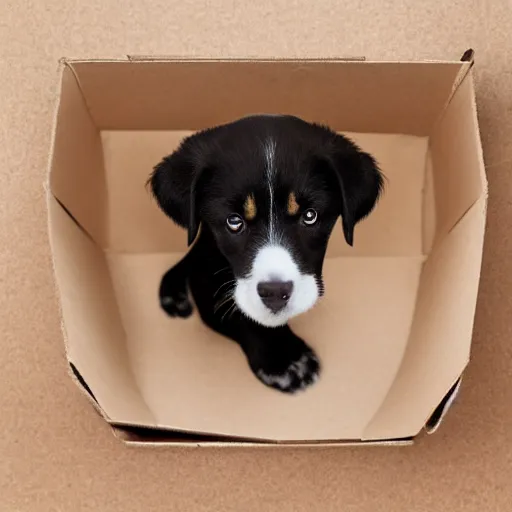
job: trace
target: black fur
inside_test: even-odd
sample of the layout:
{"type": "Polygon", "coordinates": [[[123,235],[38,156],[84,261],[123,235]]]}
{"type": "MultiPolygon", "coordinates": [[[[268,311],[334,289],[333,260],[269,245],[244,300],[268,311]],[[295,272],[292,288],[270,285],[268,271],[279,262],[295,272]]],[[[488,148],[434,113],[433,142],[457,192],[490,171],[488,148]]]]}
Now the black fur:
{"type": "Polygon", "coordinates": [[[184,259],[166,273],[161,282],[160,297],[162,307],[169,315],[187,317],[193,310],[187,294],[189,288],[202,320],[212,329],[237,342],[242,348],[255,375],[268,385],[287,392],[293,392],[309,385],[315,380],[320,368],[316,354],[286,326],[264,327],[238,310],[232,296],[235,280],[249,275],[253,260],[268,231],[267,215],[259,215],[247,221],[242,233],[233,233],[226,227],[226,218],[233,213],[243,215],[243,203],[251,193],[260,212],[269,211],[268,185],[265,179],[265,142],[271,140],[275,147],[274,164],[276,170],[274,193],[275,220],[279,229],[279,239],[293,256],[301,273],[315,276],[319,295],[323,294],[322,267],[328,240],[337,218],[341,215],[344,234],[348,244],[353,245],[355,225],[371,212],[382,190],[383,180],[375,160],[348,139],[323,126],[311,124],[292,116],[251,116],[228,124],[199,132],[185,139],[177,150],[157,165],[149,181],[153,194],[163,211],[179,225],[187,229],[189,244],[195,243],[184,259]],[[302,214],[311,207],[318,213],[318,222],[313,226],[304,225],[302,214]],[[299,211],[292,215],[286,210],[290,191],[296,195],[299,211]]]}

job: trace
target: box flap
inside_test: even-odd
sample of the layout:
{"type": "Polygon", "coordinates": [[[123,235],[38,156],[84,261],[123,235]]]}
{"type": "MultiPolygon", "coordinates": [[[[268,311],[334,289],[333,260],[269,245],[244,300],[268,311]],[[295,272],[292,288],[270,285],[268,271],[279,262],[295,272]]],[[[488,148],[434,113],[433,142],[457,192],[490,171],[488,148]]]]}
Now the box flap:
{"type": "Polygon", "coordinates": [[[465,77],[455,92],[449,104],[438,122],[430,139],[430,145],[433,167],[433,179],[435,191],[436,213],[436,239],[441,238],[447,234],[471,206],[481,197],[487,195],[487,188],[477,116],[473,77],[471,70],[465,77]]]}
{"type": "Polygon", "coordinates": [[[427,135],[441,111],[461,68],[468,64],[459,62],[439,63],[373,63],[369,62],[245,61],[175,61],[75,62],[70,64],[77,75],[92,116],[98,128],[106,130],[195,130],[223,123],[252,113],[291,113],[306,119],[329,124],[334,129],[357,132],[403,133],[418,135],[427,135]]]}
{"type": "Polygon", "coordinates": [[[60,302],[65,322],[64,333],[68,358],[78,370],[101,408],[110,420],[124,419],[128,416],[143,423],[152,422],[153,418],[140,393],[131,366],[125,344],[125,337],[103,252],[76,223],[54,197],[49,193],[48,200],[50,237],[55,275],[60,297],[60,302]]]}
{"type": "Polygon", "coordinates": [[[482,250],[485,227],[486,197],[481,197],[464,216],[451,232],[433,249],[422,271],[415,314],[405,354],[395,380],[385,400],[365,432],[364,439],[371,439],[394,436],[398,437],[417,434],[431,415],[436,404],[440,403],[446,392],[460,376],[468,363],[481,266],[482,250]]]}
{"type": "Polygon", "coordinates": [[[431,221],[428,228],[424,230],[424,243],[433,247],[423,270],[414,320],[406,353],[396,380],[379,412],[365,434],[370,439],[378,432],[397,432],[397,417],[408,435],[417,433],[433,414],[432,404],[438,404],[459,378],[469,359],[480,272],[484,236],[487,199],[487,186],[478,125],[472,71],[468,70],[458,83],[443,114],[436,125],[430,140],[430,152],[431,160],[427,160],[427,170],[431,169],[432,183],[428,182],[428,189],[433,189],[435,201],[435,231],[431,221]]]}
{"type": "Polygon", "coordinates": [[[108,239],[107,226],[107,190],[103,168],[101,139],[98,131],[94,124],[71,68],[65,65],[62,70],[59,101],[56,112],[50,167],[49,183],[51,191],[81,225],[100,245],[104,245],[108,239]]]}

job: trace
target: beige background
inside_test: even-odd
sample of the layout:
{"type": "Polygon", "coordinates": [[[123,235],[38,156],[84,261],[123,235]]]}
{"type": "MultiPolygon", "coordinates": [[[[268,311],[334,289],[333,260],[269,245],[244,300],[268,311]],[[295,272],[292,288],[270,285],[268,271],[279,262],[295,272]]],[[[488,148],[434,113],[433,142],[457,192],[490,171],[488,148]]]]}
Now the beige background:
{"type": "Polygon", "coordinates": [[[0,0],[0,511],[162,511],[166,510],[301,511],[509,511],[512,500],[512,239],[510,228],[512,216],[512,3],[508,0],[379,2],[356,0],[262,0],[258,2],[171,0],[87,0],[58,1],[0,0]],[[470,45],[476,49],[477,90],[483,142],[490,185],[488,230],[472,360],[459,400],[439,432],[410,448],[346,448],[310,451],[302,450],[129,449],[120,444],[67,377],[47,241],[43,186],[59,57],[119,56],[127,53],[150,54],[295,56],[362,55],[375,59],[456,58],[470,45]]]}

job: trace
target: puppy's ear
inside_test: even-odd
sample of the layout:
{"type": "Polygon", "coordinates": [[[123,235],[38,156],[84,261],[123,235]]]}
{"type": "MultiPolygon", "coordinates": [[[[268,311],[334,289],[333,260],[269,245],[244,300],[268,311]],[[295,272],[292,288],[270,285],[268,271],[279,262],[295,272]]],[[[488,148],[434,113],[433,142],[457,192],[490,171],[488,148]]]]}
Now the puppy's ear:
{"type": "Polygon", "coordinates": [[[197,235],[199,227],[200,186],[201,180],[206,171],[205,160],[206,146],[201,143],[202,134],[198,133],[184,140],[176,151],[162,160],[154,169],[148,181],[149,186],[158,204],[164,213],[171,218],[174,222],[188,230],[188,245],[192,244],[197,235]]]}
{"type": "Polygon", "coordinates": [[[371,213],[383,190],[384,178],[374,158],[369,154],[363,151],[349,139],[340,135],[335,135],[330,148],[328,161],[331,172],[334,176],[340,193],[341,201],[341,213],[344,235],[347,243],[352,246],[353,242],[355,225],[371,213]]]}

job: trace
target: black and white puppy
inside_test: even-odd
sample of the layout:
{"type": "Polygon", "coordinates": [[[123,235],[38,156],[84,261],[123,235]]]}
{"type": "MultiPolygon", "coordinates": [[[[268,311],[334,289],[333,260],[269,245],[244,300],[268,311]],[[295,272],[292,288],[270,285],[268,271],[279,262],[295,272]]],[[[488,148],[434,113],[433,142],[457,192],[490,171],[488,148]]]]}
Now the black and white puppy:
{"type": "Polygon", "coordinates": [[[310,309],[323,293],[322,266],[330,234],[340,214],[346,242],[352,246],[355,224],[371,212],[382,190],[383,178],[373,157],[362,151],[351,141],[326,127],[309,123],[292,116],[255,115],[197,133],[185,139],[178,149],[155,167],[148,183],[161,209],[175,222],[188,230],[188,243],[193,246],[185,257],[164,275],[159,289],[162,308],[171,316],[188,317],[192,311],[189,289],[203,321],[212,329],[238,343],[244,352],[254,373],[264,384],[285,392],[294,392],[315,382],[320,372],[320,364],[313,350],[288,327],[287,320],[310,309]]]}

